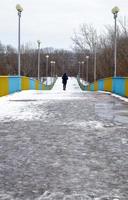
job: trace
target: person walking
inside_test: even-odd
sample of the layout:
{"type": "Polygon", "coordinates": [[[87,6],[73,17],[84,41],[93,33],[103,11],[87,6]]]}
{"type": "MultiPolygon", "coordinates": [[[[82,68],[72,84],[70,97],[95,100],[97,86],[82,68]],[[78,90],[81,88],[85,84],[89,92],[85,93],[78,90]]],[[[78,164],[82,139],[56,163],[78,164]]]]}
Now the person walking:
{"type": "Polygon", "coordinates": [[[65,72],[62,77],[63,89],[64,90],[66,90],[66,86],[68,78],[67,74],[65,72]]]}

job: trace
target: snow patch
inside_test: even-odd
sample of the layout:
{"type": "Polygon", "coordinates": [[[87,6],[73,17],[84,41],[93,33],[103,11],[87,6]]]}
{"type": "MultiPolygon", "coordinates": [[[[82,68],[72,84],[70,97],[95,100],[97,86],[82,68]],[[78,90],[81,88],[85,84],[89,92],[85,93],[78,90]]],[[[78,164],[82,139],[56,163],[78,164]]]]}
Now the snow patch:
{"type": "Polygon", "coordinates": [[[95,130],[104,129],[104,124],[102,122],[96,121],[76,121],[72,122],[69,122],[68,125],[79,127],[88,128],[97,129],[95,130]]]}
{"type": "Polygon", "coordinates": [[[122,144],[128,144],[128,139],[124,138],[121,138],[122,144]]]}
{"type": "Polygon", "coordinates": [[[100,91],[97,92],[101,93],[108,94],[119,99],[123,101],[128,102],[128,98],[124,97],[121,96],[110,92],[100,91]]]}

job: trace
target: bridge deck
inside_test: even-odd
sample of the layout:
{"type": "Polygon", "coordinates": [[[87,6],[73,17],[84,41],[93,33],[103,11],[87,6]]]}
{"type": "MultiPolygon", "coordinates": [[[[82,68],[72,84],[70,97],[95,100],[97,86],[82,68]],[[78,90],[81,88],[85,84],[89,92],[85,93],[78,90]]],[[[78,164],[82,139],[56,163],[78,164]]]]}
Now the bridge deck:
{"type": "Polygon", "coordinates": [[[29,200],[59,200],[63,199],[84,200],[118,200],[128,200],[128,109],[128,103],[120,100],[107,94],[100,93],[82,92],[74,78],[70,78],[67,87],[67,91],[62,91],[61,79],[58,79],[57,83],[52,91],[26,91],[0,98],[0,199],[29,200]]]}

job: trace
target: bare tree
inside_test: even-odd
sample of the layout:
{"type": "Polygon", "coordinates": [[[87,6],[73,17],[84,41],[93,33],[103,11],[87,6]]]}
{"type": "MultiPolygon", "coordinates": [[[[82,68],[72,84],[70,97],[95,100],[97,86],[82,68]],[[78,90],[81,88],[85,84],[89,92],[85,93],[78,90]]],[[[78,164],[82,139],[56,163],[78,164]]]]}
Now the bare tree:
{"type": "Polygon", "coordinates": [[[72,39],[74,43],[74,48],[78,49],[82,52],[84,52],[88,49],[92,52],[94,51],[95,43],[99,42],[98,41],[98,38],[96,29],[93,26],[93,25],[84,24],[80,26],[80,30],[79,33],[77,33],[75,32],[73,37],[72,38],[72,39]]]}

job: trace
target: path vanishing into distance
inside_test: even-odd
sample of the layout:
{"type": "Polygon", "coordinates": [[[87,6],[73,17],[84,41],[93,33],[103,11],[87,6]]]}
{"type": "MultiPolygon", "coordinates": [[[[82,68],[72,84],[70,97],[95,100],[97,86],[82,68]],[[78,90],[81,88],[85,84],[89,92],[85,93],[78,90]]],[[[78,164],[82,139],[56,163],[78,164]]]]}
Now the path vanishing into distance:
{"type": "Polygon", "coordinates": [[[0,98],[0,200],[128,200],[128,103],[109,94],[98,92],[89,92],[81,91],[75,78],[69,78],[66,91],[62,91],[62,79],[58,78],[52,91],[24,91],[0,98]]]}

